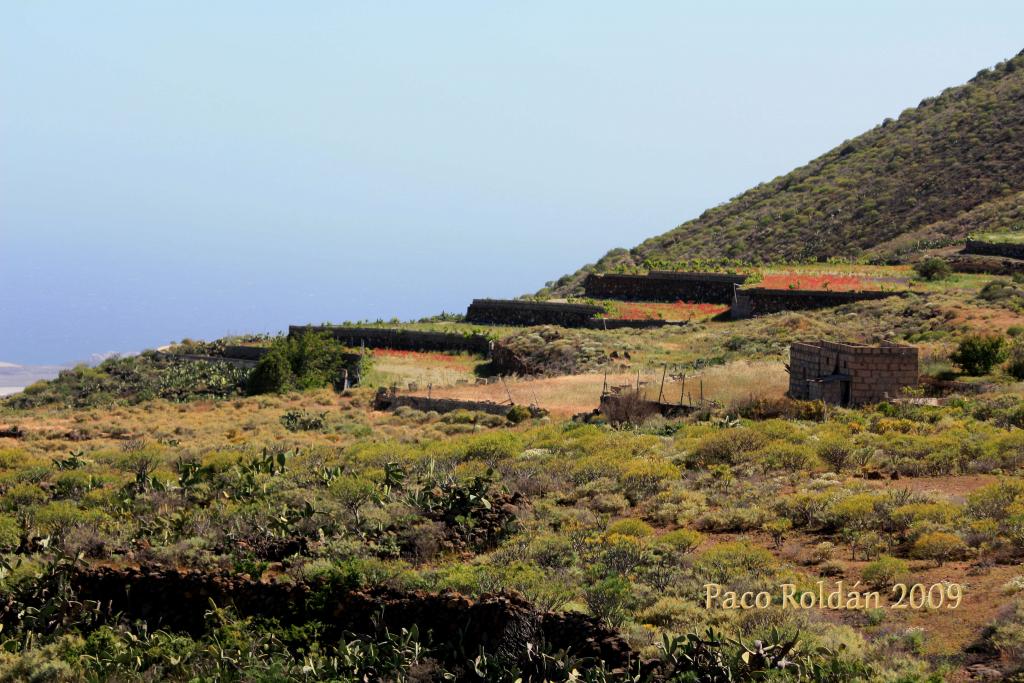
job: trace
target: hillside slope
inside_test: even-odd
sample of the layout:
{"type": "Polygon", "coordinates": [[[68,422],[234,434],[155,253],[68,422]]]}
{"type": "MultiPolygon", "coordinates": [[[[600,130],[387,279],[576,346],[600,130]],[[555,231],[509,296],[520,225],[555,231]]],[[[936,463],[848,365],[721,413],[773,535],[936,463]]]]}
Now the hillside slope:
{"type": "Polygon", "coordinates": [[[756,187],[692,220],[629,250],[614,249],[597,263],[556,282],[555,291],[570,292],[587,270],[608,271],[620,266],[640,266],[646,261],[662,265],[694,259],[733,259],[768,262],[820,259],[837,256],[887,258],[960,237],[971,231],[1004,227],[1024,214],[1024,52],[992,69],[983,70],[967,84],[951,88],[854,139],[844,142],[801,168],[756,187]]]}

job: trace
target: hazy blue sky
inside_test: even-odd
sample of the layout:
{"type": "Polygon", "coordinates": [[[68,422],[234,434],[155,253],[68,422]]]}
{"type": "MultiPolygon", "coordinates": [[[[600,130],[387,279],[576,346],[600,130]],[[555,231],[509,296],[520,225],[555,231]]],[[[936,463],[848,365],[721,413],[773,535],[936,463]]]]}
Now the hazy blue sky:
{"type": "Polygon", "coordinates": [[[279,330],[294,322],[418,316],[463,308],[473,296],[505,297],[532,291],[608,251],[660,233],[755,184],[781,174],[948,86],[957,84],[1023,48],[1024,2],[554,2],[277,2],[0,0],[0,360],[23,363],[65,362],[109,351],[133,351],[181,338],[279,330]]]}

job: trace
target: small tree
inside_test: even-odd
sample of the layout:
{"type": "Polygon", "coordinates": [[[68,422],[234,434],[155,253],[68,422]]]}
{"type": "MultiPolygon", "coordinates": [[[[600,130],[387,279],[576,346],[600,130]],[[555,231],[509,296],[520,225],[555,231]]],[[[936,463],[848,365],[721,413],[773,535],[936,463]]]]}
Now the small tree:
{"type": "MultiPolygon", "coordinates": [[[[254,394],[281,392],[293,389],[301,390],[331,386],[341,389],[344,374],[348,371],[351,357],[340,343],[325,334],[308,331],[296,336],[286,336],[275,339],[269,352],[261,358],[249,379],[249,393],[254,394]]],[[[368,362],[364,357],[363,364],[368,362]]]]}
{"type": "Polygon", "coordinates": [[[919,262],[914,265],[914,269],[920,278],[929,281],[941,280],[947,278],[952,273],[951,268],[945,260],[934,257],[930,257],[919,262]]]}
{"type": "Polygon", "coordinates": [[[279,349],[274,349],[260,359],[259,363],[250,376],[248,389],[251,394],[280,393],[288,389],[294,383],[294,376],[290,364],[284,354],[279,349]]]}
{"type": "Polygon", "coordinates": [[[977,376],[989,374],[993,368],[1007,358],[1007,347],[1005,338],[997,334],[970,334],[961,339],[957,349],[950,357],[951,361],[962,368],[966,374],[977,376]]]}

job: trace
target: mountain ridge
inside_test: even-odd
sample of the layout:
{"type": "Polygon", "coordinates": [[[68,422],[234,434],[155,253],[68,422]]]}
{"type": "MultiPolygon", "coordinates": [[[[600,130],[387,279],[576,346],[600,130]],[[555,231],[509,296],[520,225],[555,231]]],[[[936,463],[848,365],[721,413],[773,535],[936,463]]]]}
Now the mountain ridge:
{"type": "Polygon", "coordinates": [[[949,88],[852,139],[848,139],[795,170],[758,185],[684,223],[633,248],[611,250],[598,261],[552,283],[542,293],[575,294],[586,273],[649,266],[667,267],[693,260],[736,260],[757,263],[795,262],[833,258],[904,261],[922,249],[950,244],[972,232],[1005,226],[1008,221],[1024,221],[1024,54],[1023,50],[1015,56],[979,73],[967,83],[949,88]]]}

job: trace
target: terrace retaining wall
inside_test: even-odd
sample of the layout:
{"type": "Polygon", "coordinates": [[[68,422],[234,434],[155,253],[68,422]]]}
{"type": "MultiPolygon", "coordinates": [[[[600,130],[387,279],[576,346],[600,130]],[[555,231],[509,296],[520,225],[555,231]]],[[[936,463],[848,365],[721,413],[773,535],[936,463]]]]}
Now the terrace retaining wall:
{"type": "Polygon", "coordinates": [[[229,345],[224,347],[222,354],[224,357],[229,358],[244,360],[258,361],[271,350],[269,347],[263,347],[239,345],[229,345]]]}
{"type": "Polygon", "coordinates": [[[753,288],[746,289],[736,288],[730,314],[733,319],[739,319],[780,312],[798,310],[809,310],[832,307],[859,301],[876,300],[896,296],[903,296],[901,292],[872,291],[826,291],[753,288]]]}
{"type": "Polygon", "coordinates": [[[460,334],[388,328],[335,326],[294,325],[289,327],[289,337],[308,331],[325,332],[346,346],[418,351],[464,351],[486,355],[490,353],[491,341],[487,336],[480,334],[460,334]]]}
{"type": "Polygon", "coordinates": [[[468,308],[465,321],[473,323],[505,325],[527,326],[551,324],[566,327],[583,327],[597,315],[605,312],[602,307],[593,305],[551,302],[540,302],[517,300],[474,299],[468,308]]]}
{"type": "Polygon", "coordinates": [[[583,328],[599,330],[606,330],[627,328],[642,329],[650,329],[671,326],[686,325],[689,321],[671,321],[656,319],[597,318],[605,309],[599,306],[556,302],[536,302],[512,300],[478,300],[473,301],[467,312],[466,320],[472,323],[517,326],[556,325],[569,328],[583,328]]]}
{"type": "Polygon", "coordinates": [[[630,274],[590,274],[584,279],[583,286],[587,296],[596,298],[631,301],[662,301],[669,302],[682,301],[696,303],[715,303],[728,304],[732,302],[734,286],[743,284],[747,279],[747,275],[732,273],[726,274],[666,271],[652,271],[644,275],[630,274]]]}
{"type": "Polygon", "coordinates": [[[1024,272],[1024,260],[1002,257],[967,254],[957,254],[946,259],[952,270],[961,273],[979,273],[1009,276],[1024,272]]]}
{"type": "Polygon", "coordinates": [[[1021,260],[1024,259],[1024,243],[996,243],[977,240],[968,240],[961,253],[1003,257],[1021,260]]]}

